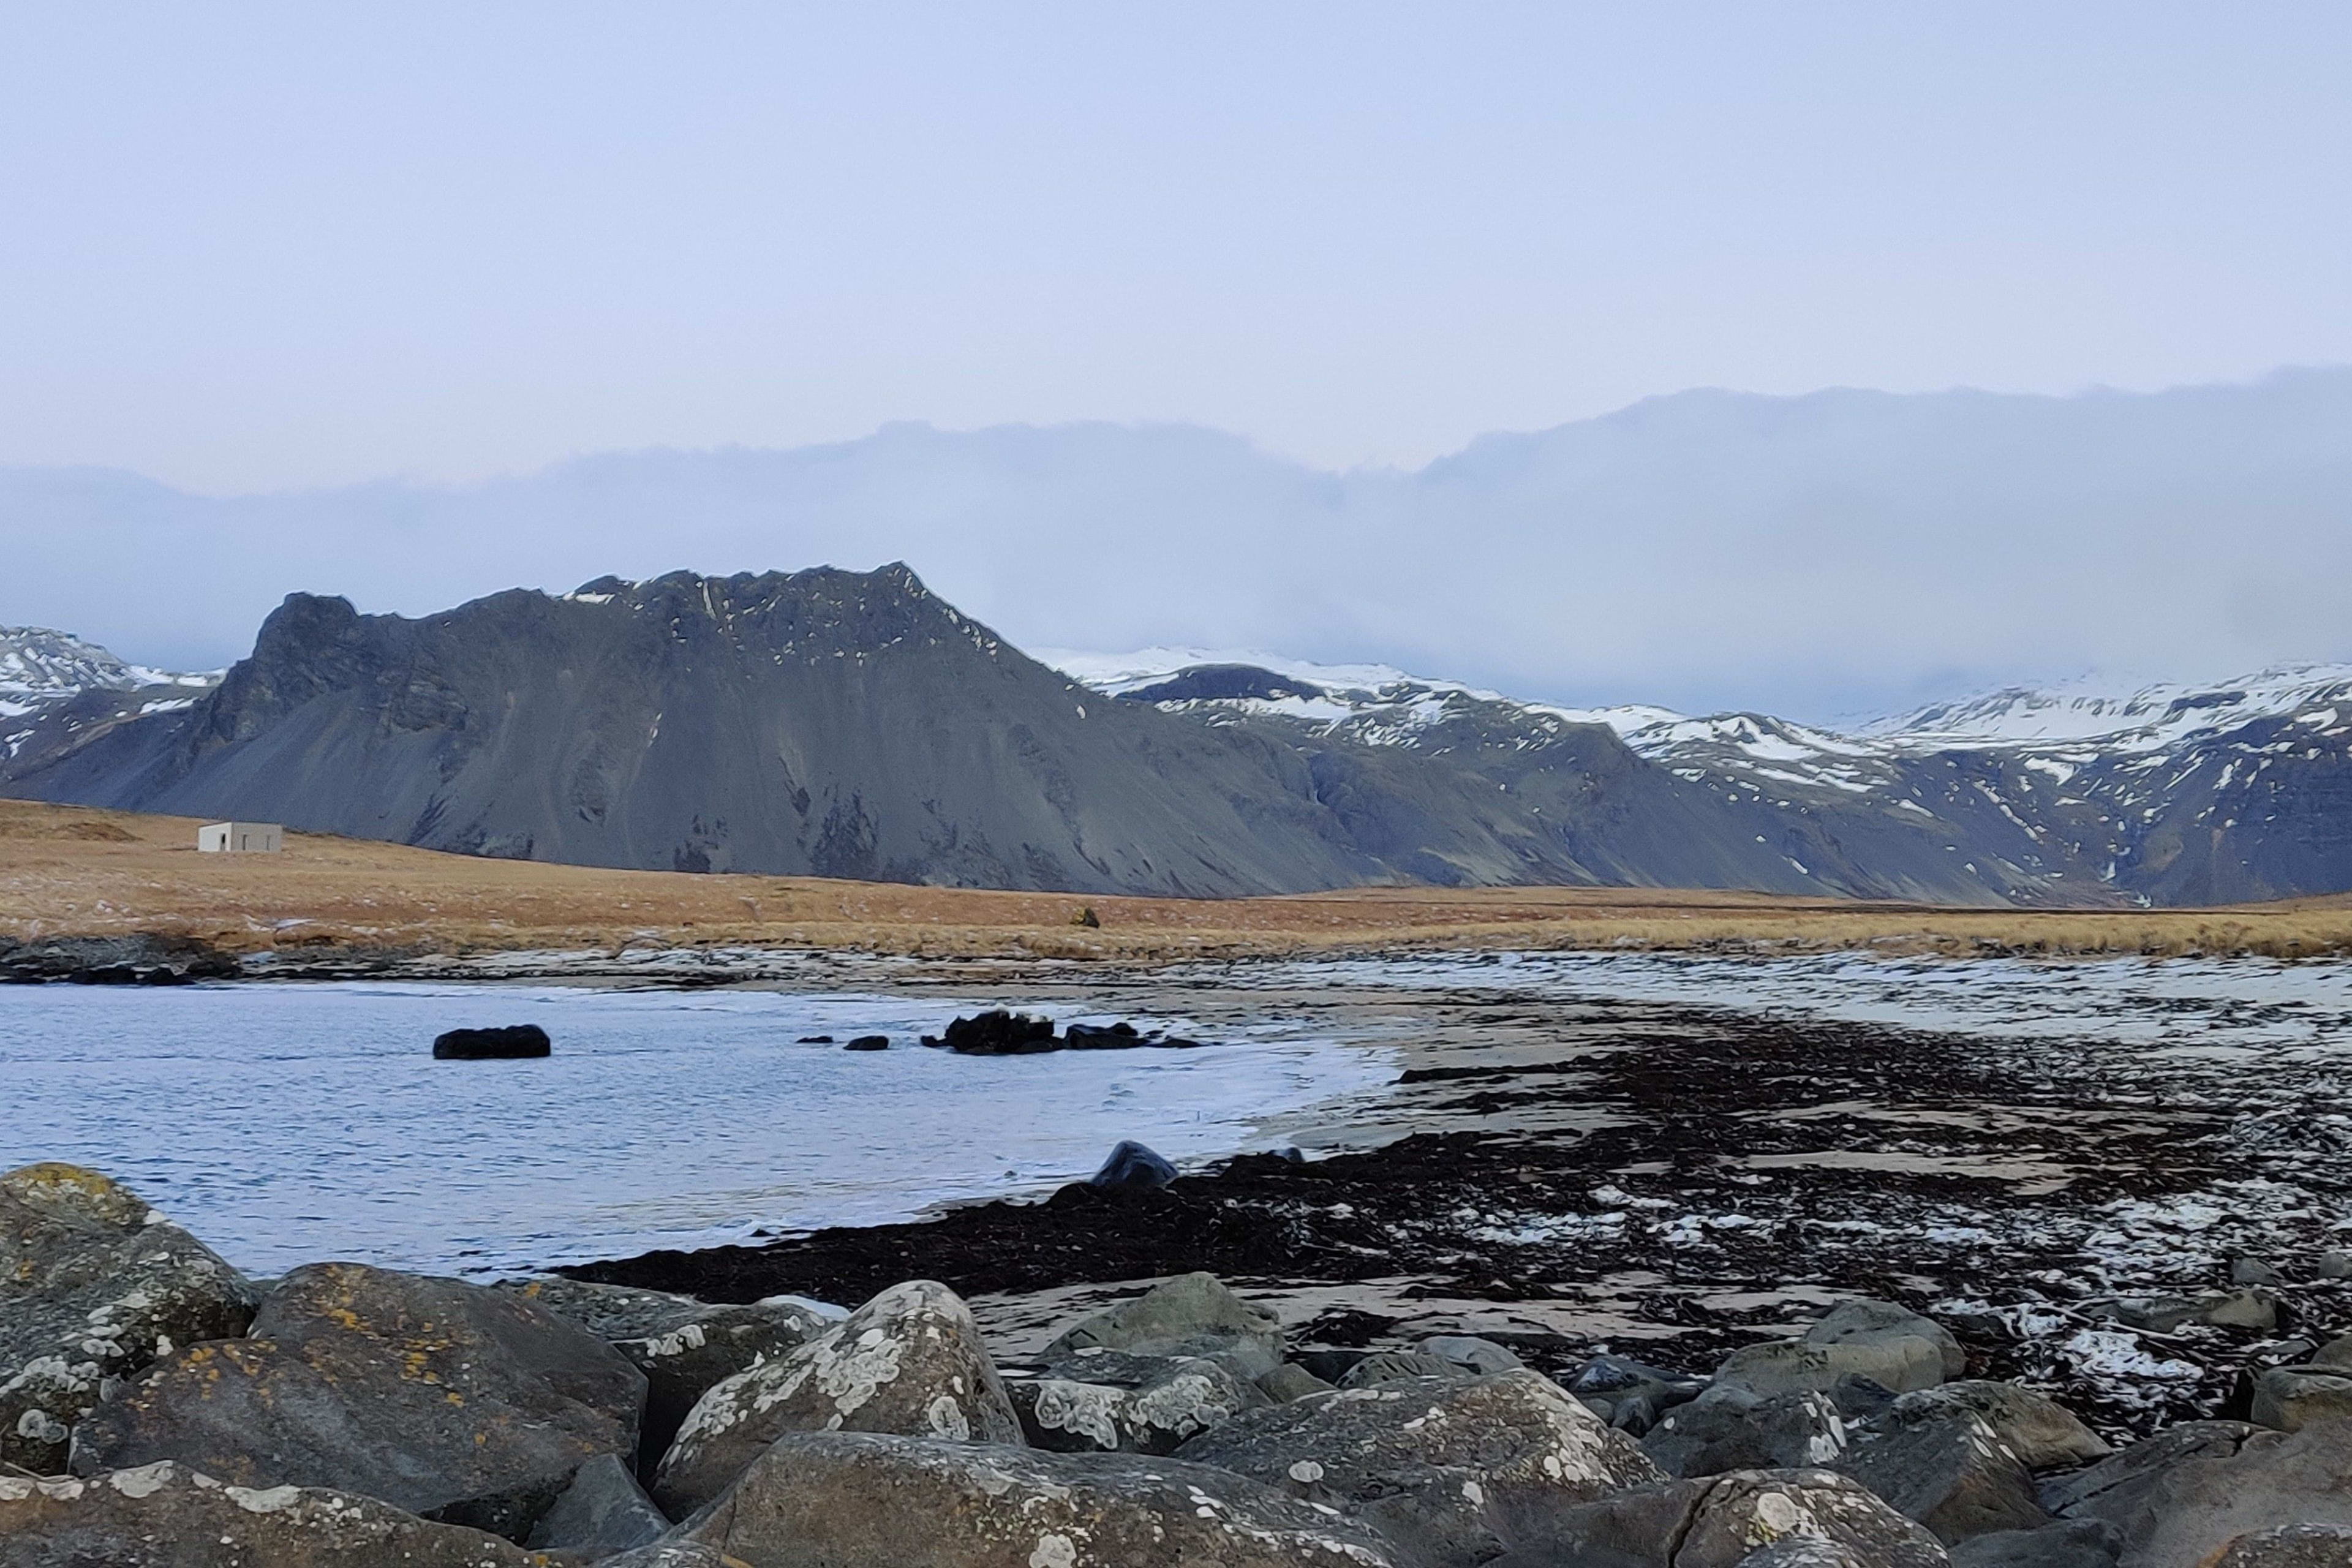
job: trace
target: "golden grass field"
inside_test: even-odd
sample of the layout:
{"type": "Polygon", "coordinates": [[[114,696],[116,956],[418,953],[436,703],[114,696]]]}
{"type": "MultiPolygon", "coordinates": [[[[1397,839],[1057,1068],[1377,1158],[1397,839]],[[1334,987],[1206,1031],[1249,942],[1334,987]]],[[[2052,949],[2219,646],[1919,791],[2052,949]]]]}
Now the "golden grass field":
{"type": "Polygon", "coordinates": [[[2301,958],[2352,952],[2352,899],[2184,910],[1989,910],[1712,891],[1642,889],[1365,889],[1309,895],[1212,900],[1004,892],[753,875],[625,871],[466,857],[362,840],[289,833],[278,856],[200,855],[194,820],[0,800],[0,938],[154,932],[205,938],[234,952],[328,945],[441,952],[747,944],[961,957],[1072,958],[1144,963],[1194,957],[1366,949],[1753,947],[1790,952],[1862,948],[1951,954],[2000,951],[2059,954],[2236,952],[2301,958]],[[1099,928],[1073,923],[1090,906],[1099,928]]]}

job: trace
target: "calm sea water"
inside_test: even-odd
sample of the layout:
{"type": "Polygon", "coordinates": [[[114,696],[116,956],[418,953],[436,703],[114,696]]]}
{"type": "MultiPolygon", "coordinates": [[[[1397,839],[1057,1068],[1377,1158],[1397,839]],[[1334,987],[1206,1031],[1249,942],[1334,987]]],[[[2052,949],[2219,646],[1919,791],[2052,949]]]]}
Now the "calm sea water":
{"type": "MultiPolygon", "coordinates": [[[[1310,1038],[1225,1037],[1213,1047],[971,1058],[914,1047],[914,1037],[982,1005],[871,995],[349,983],[173,988],[0,987],[0,1169],[47,1158],[104,1169],[248,1271],[265,1275],[324,1258],[480,1275],[839,1224],[905,1219],[940,1201],[1047,1188],[1090,1173],[1120,1138],[1143,1140],[1181,1164],[1262,1145],[1261,1126],[1286,1113],[1376,1090],[1395,1070],[1382,1050],[1310,1038]],[[450,1027],[523,1022],[546,1026],[557,1047],[548,1060],[458,1063],[430,1059],[433,1036],[450,1027]],[[891,1034],[888,1052],[854,1054],[800,1037],[891,1034]]],[[[1112,1021],[1063,1011],[1062,1021],[1112,1021]]]]}

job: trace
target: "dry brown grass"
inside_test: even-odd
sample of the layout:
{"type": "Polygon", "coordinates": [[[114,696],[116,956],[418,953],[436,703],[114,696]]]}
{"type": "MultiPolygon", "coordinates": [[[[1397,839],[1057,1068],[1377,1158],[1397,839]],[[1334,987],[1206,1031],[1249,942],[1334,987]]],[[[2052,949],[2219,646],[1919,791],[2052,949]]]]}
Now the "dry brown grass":
{"type": "Polygon", "coordinates": [[[2238,952],[2298,958],[2352,953],[2352,898],[2194,910],[1979,910],[1699,890],[1631,889],[1365,889],[1305,896],[1217,900],[1091,897],[909,887],[803,878],[624,871],[470,858],[352,839],[289,833],[280,856],[200,855],[194,820],[0,801],[0,936],[30,937],[152,931],[202,937],[236,951],[330,945],[448,952],[740,944],[955,956],[1053,957],[1133,962],[1348,950],[1609,947],[1810,951],[1863,948],[1920,953],[2174,954],[2238,952]],[[1090,906],[1100,928],[1073,923],[1090,906]]]}

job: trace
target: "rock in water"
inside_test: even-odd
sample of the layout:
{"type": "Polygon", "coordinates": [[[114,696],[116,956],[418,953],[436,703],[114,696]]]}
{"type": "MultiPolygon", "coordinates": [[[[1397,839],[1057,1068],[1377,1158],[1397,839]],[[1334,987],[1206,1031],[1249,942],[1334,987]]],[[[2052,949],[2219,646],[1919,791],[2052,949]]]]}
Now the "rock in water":
{"type": "Polygon", "coordinates": [[[236,1270],[106,1176],[77,1167],[47,1163],[0,1174],[0,1461],[34,1473],[57,1474],[66,1469],[70,1428],[99,1401],[105,1384],[131,1375],[179,1345],[242,1334],[252,1318],[258,1293],[236,1270]]]}
{"type": "Polygon", "coordinates": [[[870,1035],[852,1038],[842,1048],[851,1051],[863,1052],[883,1051],[889,1049],[890,1040],[887,1035],[870,1035]]]}
{"type": "Polygon", "coordinates": [[[73,1435],[71,1465],[82,1476],[171,1458],[238,1486],[322,1486],[374,1497],[420,1515],[519,1539],[589,1458],[634,1455],[646,1378],[604,1342],[510,1292],[341,1263],[295,1269],[263,1302],[248,1339],[198,1343],[163,1360],[83,1420],[73,1435]]]}
{"type": "Polygon", "coordinates": [[[1361,1519],[1418,1561],[1454,1566],[1482,1563],[1516,1543],[1530,1520],[1617,1489],[1663,1481],[1664,1474],[1625,1435],[1611,1429],[1564,1390],[1538,1373],[1525,1370],[1471,1379],[1412,1379],[1306,1398],[1239,1415],[1178,1450],[1179,1458],[1227,1468],[1361,1519]]]}
{"type": "Polygon", "coordinates": [[[682,1517],[711,1500],[779,1436],[790,1433],[828,1430],[887,1433],[940,1439],[1019,1445],[1023,1440],[1019,1420],[967,1307],[951,1290],[933,1281],[911,1281],[886,1289],[818,1338],[714,1385],[693,1407],[656,1472],[651,1492],[671,1517],[682,1517]]]}
{"type": "Polygon", "coordinates": [[[944,1029],[940,1043],[958,1054],[988,1055],[1034,1054],[1058,1049],[1052,1020],[999,1009],[987,1011],[971,1017],[956,1016],[944,1029]]]}
{"type": "Polygon", "coordinates": [[[1116,1145],[1101,1168],[1087,1181],[1090,1186],[1129,1189],[1153,1189],[1164,1186],[1177,1179],[1178,1172],[1171,1163],[1141,1142],[1124,1140],[1116,1145]]]}
{"type": "Polygon", "coordinates": [[[365,1496],[289,1486],[260,1489],[227,1484],[180,1464],[166,1461],[90,1478],[35,1480],[0,1474],[0,1563],[8,1568],[317,1568],[322,1564],[347,1564],[353,1568],[555,1568],[552,1560],[473,1529],[424,1520],[365,1496]]]}
{"type": "Polygon", "coordinates": [[[1390,1568],[1397,1562],[1381,1544],[1327,1512],[1227,1471],[1163,1458],[1054,1455],[1021,1447],[955,1444],[870,1434],[810,1433],[782,1436],[716,1503],[686,1523],[682,1535],[759,1568],[872,1565],[877,1568],[1390,1568]]]}
{"type": "Polygon", "coordinates": [[[447,1031],[435,1038],[432,1056],[436,1059],[467,1060],[538,1058],[551,1056],[551,1041],[544,1029],[536,1024],[488,1028],[463,1028],[447,1031]]]}
{"type": "Polygon", "coordinates": [[[762,1361],[772,1361],[826,1331],[842,1314],[829,1317],[794,1298],[773,1298],[748,1304],[710,1304],[685,1296],[573,1280],[558,1277],[504,1286],[605,1340],[646,1375],[648,1385],[638,1454],[638,1473],[650,1477],[693,1405],[713,1386],[762,1361]]]}
{"type": "Polygon", "coordinates": [[[1778,1564],[1780,1568],[1945,1568],[1949,1559],[1933,1536],[1848,1478],[1820,1469],[1745,1471],[1613,1493],[1544,1521],[1540,1542],[1496,1562],[1492,1568],[1551,1568],[1563,1564],[1612,1568],[1732,1568],[1743,1563],[1778,1564]]]}

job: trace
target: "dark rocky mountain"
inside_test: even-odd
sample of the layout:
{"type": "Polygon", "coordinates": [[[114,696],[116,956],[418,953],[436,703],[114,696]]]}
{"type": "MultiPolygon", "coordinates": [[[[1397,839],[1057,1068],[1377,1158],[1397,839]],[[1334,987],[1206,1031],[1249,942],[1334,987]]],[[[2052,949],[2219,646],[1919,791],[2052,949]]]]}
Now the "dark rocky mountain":
{"type": "Polygon", "coordinates": [[[598,582],[562,597],[517,589],[420,619],[360,615],[343,599],[294,595],[265,622],[252,655],[218,680],[135,668],[60,634],[0,633],[0,794],[200,816],[236,816],[457,851],[622,867],[751,871],[1008,888],[1213,895],[1313,889],[1386,881],[1723,887],[1973,904],[2204,903],[2352,890],[2352,669],[2315,666],[2211,689],[2157,688],[2126,697],[2008,691],[1839,734],[1752,713],[1689,718],[1657,709],[1562,710],[1386,670],[1165,655],[1049,668],[890,568],[598,582]]]}
{"type": "Polygon", "coordinates": [[[1215,726],[1269,733],[1306,745],[1337,742],[1452,760],[1531,792],[1560,737],[1600,723],[1620,735],[1633,753],[1671,772],[1834,887],[1947,898],[1950,870],[2010,901],[2037,904],[2130,901],[2188,906],[2352,891],[2352,667],[2294,666],[2207,687],[2160,685],[2127,693],[2012,689],[1916,711],[1843,733],[1748,712],[1691,718],[1652,707],[1571,710],[1526,703],[1379,667],[1254,666],[1234,658],[1152,649],[1131,657],[1071,656],[1063,662],[1104,692],[1215,726]]]}
{"type": "Polygon", "coordinates": [[[345,600],[295,595],[266,621],[252,654],[194,704],[106,726],[13,761],[0,787],[19,796],[153,811],[282,820],[290,826],[475,853],[624,867],[744,870],[1014,888],[1210,894],[1297,890],[1377,882],[1636,882],[1825,890],[1830,886],[1685,782],[1633,754],[1605,726],[1570,726],[1508,770],[1339,741],[1304,744],[1107,699],[1011,647],[895,565],[878,571],[600,581],[560,598],[518,589],[420,619],[358,615],[345,600]]]}

